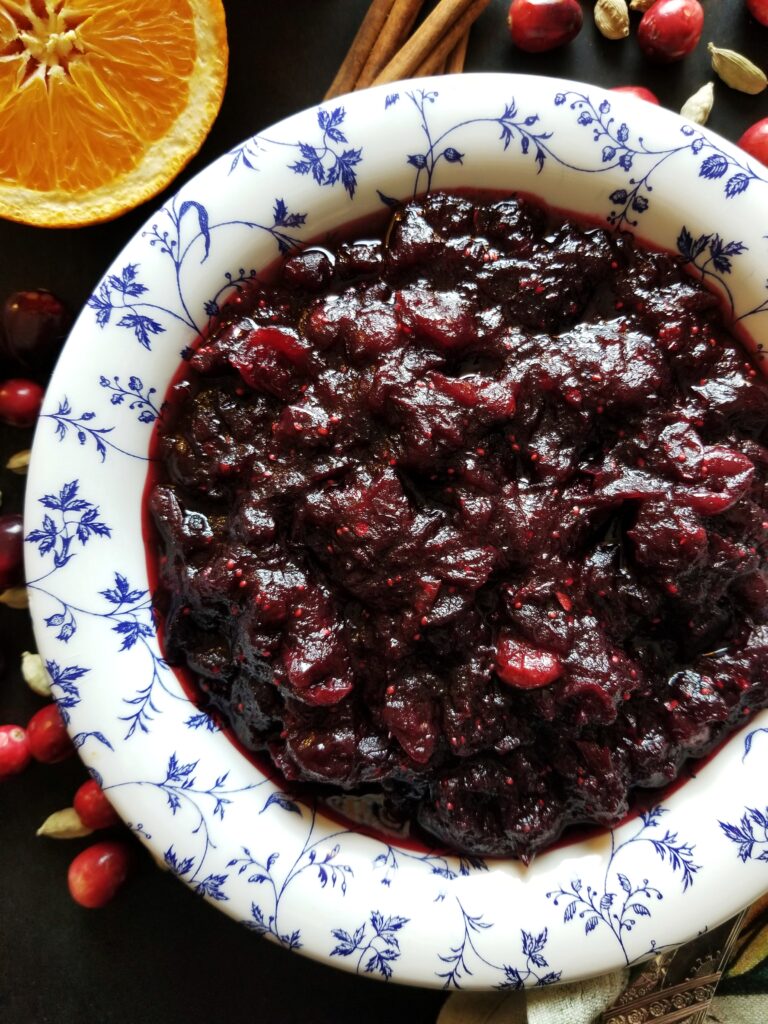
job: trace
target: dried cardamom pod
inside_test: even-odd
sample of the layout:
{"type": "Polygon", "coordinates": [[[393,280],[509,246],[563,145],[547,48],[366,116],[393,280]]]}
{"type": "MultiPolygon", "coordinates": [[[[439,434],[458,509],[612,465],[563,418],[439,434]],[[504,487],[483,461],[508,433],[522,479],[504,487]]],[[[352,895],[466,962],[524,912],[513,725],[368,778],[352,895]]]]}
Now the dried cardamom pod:
{"type": "Polygon", "coordinates": [[[0,594],[0,604],[3,604],[10,608],[17,610],[25,609],[29,607],[29,602],[27,588],[22,586],[5,589],[0,594]]]}
{"type": "Polygon", "coordinates": [[[680,112],[682,116],[700,125],[705,125],[713,108],[714,98],[714,86],[713,82],[708,82],[684,102],[680,112]]]}
{"type": "Polygon", "coordinates": [[[655,0],[631,0],[629,6],[632,11],[646,12],[655,2],[655,0]]]}
{"type": "Polygon", "coordinates": [[[58,839],[70,839],[83,837],[91,834],[93,830],[83,824],[74,807],[68,807],[52,814],[46,819],[37,831],[35,835],[58,839]]]}
{"type": "Polygon", "coordinates": [[[27,470],[29,465],[31,452],[27,449],[18,452],[10,457],[6,464],[7,469],[19,475],[26,475],[27,470]]]}
{"type": "Polygon", "coordinates": [[[51,695],[51,680],[39,654],[23,651],[21,658],[21,670],[23,678],[29,687],[38,695],[50,699],[51,695]]]}
{"type": "Polygon", "coordinates": [[[764,72],[750,60],[738,52],[728,49],[720,49],[710,42],[707,47],[711,57],[712,67],[721,79],[732,88],[751,95],[759,94],[768,87],[768,78],[764,72]]]}
{"type": "Polygon", "coordinates": [[[597,0],[594,10],[594,17],[597,28],[604,37],[611,40],[617,40],[627,37],[629,33],[629,15],[626,0],[597,0]]]}

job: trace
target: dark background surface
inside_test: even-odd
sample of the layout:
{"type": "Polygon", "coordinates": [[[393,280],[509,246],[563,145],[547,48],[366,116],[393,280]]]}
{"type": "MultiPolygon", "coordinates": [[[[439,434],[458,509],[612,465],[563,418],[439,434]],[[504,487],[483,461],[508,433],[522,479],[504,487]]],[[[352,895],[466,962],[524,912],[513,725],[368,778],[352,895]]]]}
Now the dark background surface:
{"type": "MultiPolygon", "coordinates": [[[[199,900],[137,849],[140,867],[130,887],[103,911],[84,911],[69,900],[66,884],[67,863],[89,840],[61,842],[35,838],[35,830],[50,812],[70,804],[75,789],[87,775],[77,759],[58,766],[32,765],[22,776],[0,784],[0,1019],[6,1024],[194,1024],[216,1020],[230,1024],[353,1024],[400,1020],[413,1024],[433,1024],[443,999],[442,993],[377,984],[318,965],[260,940],[199,900]]],[[[203,148],[171,190],[241,139],[321,99],[347,50],[368,0],[225,0],[230,40],[229,81],[222,110],[203,148]]],[[[604,41],[592,23],[591,4],[585,4],[585,26],[574,44],[550,54],[526,55],[512,49],[505,27],[506,2],[495,0],[472,30],[466,70],[514,71],[558,75],[605,86],[641,83],[655,91],[664,105],[674,109],[712,76],[705,42],[736,48],[764,66],[768,55],[768,32],[748,16],[743,0],[707,0],[704,34],[696,52],[680,63],[661,68],[645,61],[633,38],[618,42],[604,41]]],[[[162,196],[111,223],[77,230],[48,231],[0,221],[0,302],[12,290],[45,286],[79,309],[108,263],[166,196],[162,196]]],[[[0,608],[0,648],[7,667],[0,681],[0,722],[24,723],[44,703],[26,688],[19,675],[19,651],[35,649],[27,613],[0,608]]],[[[748,125],[768,114],[768,94],[750,98],[719,83],[709,126],[734,142],[748,125]]],[[[21,510],[23,479],[0,469],[3,513],[21,510]]],[[[29,446],[30,432],[0,428],[0,468],[11,453],[29,446]]]]}

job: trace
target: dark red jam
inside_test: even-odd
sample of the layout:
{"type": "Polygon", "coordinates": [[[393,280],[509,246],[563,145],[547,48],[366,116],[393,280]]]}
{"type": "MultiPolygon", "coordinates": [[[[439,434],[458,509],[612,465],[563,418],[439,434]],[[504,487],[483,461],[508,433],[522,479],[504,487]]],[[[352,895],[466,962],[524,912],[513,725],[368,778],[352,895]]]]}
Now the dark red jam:
{"type": "Polygon", "coordinates": [[[517,197],[484,203],[438,193],[396,212],[382,241],[342,242],[333,253],[313,248],[288,258],[273,285],[256,281],[222,311],[174,393],[159,435],[164,477],[151,489],[151,508],[161,541],[160,595],[168,658],[187,669],[248,749],[267,752],[286,779],[320,784],[317,792],[376,792],[421,830],[462,852],[527,856],[553,842],[569,823],[613,824],[625,815],[632,787],[658,787],[675,778],[686,757],[702,755],[768,698],[767,471],[768,386],[722,321],[716,297],[689,277],[672,256],[639,248],[630,237],[578,226],[517,197]]]}

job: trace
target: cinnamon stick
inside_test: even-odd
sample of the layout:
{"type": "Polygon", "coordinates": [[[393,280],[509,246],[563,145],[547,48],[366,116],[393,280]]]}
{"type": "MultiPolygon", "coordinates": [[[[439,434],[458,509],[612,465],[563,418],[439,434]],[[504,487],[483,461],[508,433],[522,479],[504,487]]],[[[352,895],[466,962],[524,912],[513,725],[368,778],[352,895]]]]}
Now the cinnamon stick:
{"type": "Polygon", "coordinates": [[[425,0],[395,0],[383,27],[358,75],[354,88],[359,89],[369,86],[392,59],[406,41],[425,0]]]}
{"type": "Polygon", "coordinates": [[[445,36],[423,62],[412,73],[412,77],[419,77],[452,73],[458,73],[462,71],[468,38],[468,31],[463,35],[453,47],[451,47],[451,39],[454,34],[453,30],[445,36]],[[463,51],[459,57],[460,65],[453,71],[449,70],[449,62],[453,59],[456,52],[463,45],[463,51]]]}
{"type": "Polygon", "coordinates": [[[410,77],[428,60],[439,53],[444,60],[489,4],[490,0],[441,0],[437,6],[375,79],[372,84],[379,85],[410,77]]]}
{"type": "Polygon", "coordinates": [[[465,66],[466,56],[469,39],[469,32],[466,32],[456,45],[449,55],[446,63],[445,74],[455,74],[463,72],[465,66]]]}
{"type": "Polygon", "coordinates": [[[410,77],[425,77],[445,74],[446,58],[441,56],[437,51],[433,51],[414,71],[410,77]]]}
{"type": "Polygon", "coordinates": [[[444,60],[440,60],[440,51],[436,51],[427,58],[414,72],[414,77],[420,77],[434,75],[461,73],[464,69],[469,36],[467,31],[444,60]]]}
{"type": "Polygon", "coordinates": [[[325,95],[325,99],[330,99],[347,92],[352,91],[363,67],[380,35],[396,0],[372,0],[367,12],[345,58],[325,95]]]}

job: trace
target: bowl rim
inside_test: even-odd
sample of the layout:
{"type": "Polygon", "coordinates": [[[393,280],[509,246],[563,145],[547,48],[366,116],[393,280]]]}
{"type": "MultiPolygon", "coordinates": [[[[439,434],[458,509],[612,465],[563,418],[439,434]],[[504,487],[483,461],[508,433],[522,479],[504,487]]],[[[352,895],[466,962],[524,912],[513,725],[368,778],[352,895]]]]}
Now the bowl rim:
{"type": "MultiPolygon", "coordinates": [[[[714,760],[740,793],[729,818],[695,830],[694,844],[683,829],[694,831],[694,820],[707,803],[701,792],[721,792],[723,781],[715,780],[714,762],[704,767],[682,793],[672,794],[665,809],[652,810],[593,839],[541,853],[530,870],[516,862],[489,862],[481,867],[467,859],[435,852],[413,856],[404,845],[379,843],[375,859],[370,844],[377,841],[338,828],[311,808],[281,793],[264,778],[257,782],[250,762],[227,757],[225,782],[207,767],[219,764],[222,738],[200,723],[184,738],[194,741],[153,748],[152,731],[143,734],[141,725],[121,741],[113,729],[115,716],[111,712],[107,728],[107,706],[114,710],[102,687],[99,691],[83,681],[97,666],[82,667],[89,650],[109,652],[102,635],[105,624],[131,650],[157,642],[140,627],[150,628],[138,613],[146,611],[146,598],[129,599],[145,584],[145,566],[138,567],[134,519],[127,498],[123,509],[95,485],[107,479],[114,486],[136,489],[137,465],[143,457],[114,439],[139,436],[126,426],[101,430],[99,414],[86,419],[91,393],[82,381],[83,373],[98,361],[111,363],[98,381],[112,405],[132,409],[136,418],[156,413],[160,391],[150,392],[153,342],[170,328],[160,324],[159,313],[153,325],[130,311],[138,304],[125,301],[147,290],[143,273],[149,265],[165,289],[182,294],[179,272],[162,274],[162,257],[174,264],[172,236],[163,226],[176,222],[177,236],[176,262],[182,249],[181,225],[195,221],[195,238],[185,251],[202,255],[185,288],[201,288],[213,264],[206,268],[214,225],[209,218],[214,192],[240,173],[232,196],[214,197],[225,205],[242,191],[248,206],[260,204],[266,178],[275,190],[286,172],[279,146],[300,146],[289,141],[311,131],[332,142],[334,129],[345,141],[328,148],[337,169],[335,184],[316,180],[315,163],[320,145],[314,147],[314,157],[301,147],[290,155],[311,165],[284,182],[283,195],[312,197],[314,224],[349,221],[349,213],[338,217],[337,208],[349,206],[363,179],[365,161],[378,159],[383,168],[393,158],[376,150],[375,128],[385,116],[398,124],[397,139],[407,134],[404,115],[408,94],[447,96],[456,112],[476,104],[484,110],[490,97],[523,96],[530,107],[542,108],[546,98],[553,106],[546,111],[565,134],[565,113],[574,124],[567,148],[587,148],[588,136],[576,128],[589,128],[607,101],[610,106],[603,119],[624,119],[612,126],[615,147],[620,155],[622,128],[639,122],[644,130],[636,152],[651,151],[644,140],[682,134],[681,156],[690,156],[699,174],[690,176],[690,192],[712,197],[713,220],[748,188],[768,187],[768,177],[755,172],[739,149],[708,130],[690,124],[673,113],[595,86],[547,77],[486,72],[449,78],[415,79],[340,97],[331,103],[322,103],[276,123],[216,160],[183,185],[177,195],[155,211],[106,270],[87,307],[80,314],[49,386],[34,442],[27,489],[24,526],[36,524],[27,535],[26,556],[32,614],[39,649],[52,668],[55,697],[87,765],[105,787],[128,826],[188,885],[250,928],[290,948],[299,948],[295,930],[272,920],[248,914],[248,886],[269,888],[277,859],[269,863],[273,852],[284,856],[300,849],[298,874],[288,877],[293,888],[314,914],[295,907],[285,917],[301,925],[301,953],[349,969],[396,981],[436,987],[448,983],[473,988],[543,984],[601,973],[628,962],[643,959],[674,938],[670,945],[691,937],[703,926],[717,924],[751,901],[767,886],[757,862],[764,846],[768,850],[768,830],[763,843],[760,819],[747,817],[752,805],[759,810],[759,794],[754,779],[760,774],[760,757],[768,757],[768,747],[758,734],[768,731],[768,712],[756,716],[748,734],[735,733],[714,760]],[[229,839],[253,834],[249,821],[253,813],[277,848],[261,859],[219,862],[214,872],[185,870],[187,858],[175,849],[173,837],[189,832],[200,814],[206,844],[203,858],[213,863],[225,817],[229,839]],[[51,604],[51,592],[40,583],[55,573],[66,574],[73,596],[105,577],[96,543],[81,546],[77,530],[83,529],[88,542],[113,543],[110,552],[127,551],[131,579],[109,563],[115,579],[98,591],[107,603],[107,611],[91,614],[100,623],[80,622],[75,599],[51,604]],[[145,758],[155,759],[157,778],[118,777],[114,764],[124,755],[138,773],[141,759],[125,754],[128,738],[145,758]],[[130,379],[140,382],[137,389],[123,379],[132,373],[130,358],[116,344],[106,356],[98,345],[101,333],[122,340],[126,334],[135,336],[141,350],[135,354],[139,369],[130,379]],[[652,933],[642,948],[623,941],[643,929],[653,901],[664,901],[661,931],[652,933]],[[348,893],[369,870],[365,903],[350,915],[348,893]],[[721,909],[709,908],[704,893],[704,876],[721,886],[721,909]],[[112,530],[99,510],[109,499],[112,517],[124,527],[134,521],[134,535],[112,530]],[[636,917],[628,928],[629,911],[612,925],[611,905],[621,898],[636,917]],[[111,457],[122,451],[126,471],[110,477],[105,470],[111,457]],[[434,946],[434,923],[439,919],[455,941],[434,946]],[[87,411],[78,417],[73,403],[62,412],[62,395],[85,399],[87,411]],[[711,185],[738,179],[721,201],[711,185]],[[639,852],[653,853],[653,868],[664,881],[647,880],[648,858],[639,852]],[[603,879],[602,888],[587,896],[584,878],[603,879]],[[76,622],[77,636],[55,637],[53,630],[66,633],[70,614],[76,622]],[[41,514],[53,521],[47,551],[41,514]],[[230,895],[229,888],[239,879],[264,875],[262,881],[244,882],[230,895]],[[589,941],[573,943],[580,920],[589,941]],[[76,469],[81,486],[64,493],[76,469]],[[41,565],[54,559],[62,563],[41,575],[41,565]],[[702,843],[711,859],[706,864],[697,863],[702,843]],[[66,466],[61,459],[59,445],[70,442],[66,466]],[[215,808],[202,812],[191,795],[215,808]],[[525,903],[535,877],[537,897],[525,903]],[[205,765],[208,788],[198,781],[205,765]],[[354,153],[367,147],[364,159],[356,160],[354,153]],[[339,861],[341,842],[349,863],[339,861]],[[709,158],[711,175],[700,170],[709,158]],[[425,941],[433,941],[433,949],[420,948],[425,941]],[[501,909],[509,916],[500,922],[497,916],[501,909]],[[85,450],[95,449],[90,465],[85,450]],[[704,139],[698,152],[693,150],[697,139],[704,139]],[[740,192],[741,178],[752,175],[740,192]],[[120,324],[112,314],[122,309],[120,324]],[[133,615],[124,614],[129,607],[139,610],[133,615]]],[[[517,110],[508,118],[513,143],[519,146],[514,165],[521,180],[535,183],[555,151],[538,118],[529,125],[517,110]],[[543,147],[542,167],[536,171],[539,146],[543,147]]],[[[304,231],[305,222],[293,211],[299,208],[274,194],[274,224],[260,225],[267,243],[304,231]]],[[[729,254],[745,296],[755,294],[755,274],[742,271],[753,264],[747,249],[729,254]]],[[[466,154],[458,149],[443,155],[439,169],[450,189],[466,154]]],[[[408,174],[429,170],[429,185],[437,169],[404,161],[408,174]]],[[[731,221],[747,236],[749,215],[740,211],[731,221]]],[[[571,176],[574,185],[577,168],[562,165],[556,169],[564,183],[571,176]]],[[[154,709],[155,721],[150,730],[163,729],[167,710],[154,709]]],[[[503,143],[504,119],[487,114],[479,119],[499,126],[503,143]]],[[[715,285],[740,295],[723,273],[715,285]]],[[[577,182],[585,196],[596,192],[593,181],[577,182]]],[[[130,701],[117,687],[111,699],[120,706],[130,701]]],[[[169,681],[159,687],[168,694],[175,684],[169,681]]],[[[470,122],[457,125],[470,137],[470,122]]],[[[757,336],[768,342],[762,322],[757,336]]],[[[588,172],[599,178],[605,167],[588,172]]],[[[156,656],[153,671],[163,673],[156,656]]],[[[331,174],[321,159],[320,173],[331,174]]]]}

